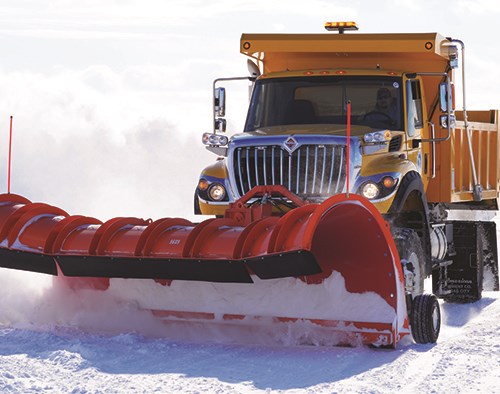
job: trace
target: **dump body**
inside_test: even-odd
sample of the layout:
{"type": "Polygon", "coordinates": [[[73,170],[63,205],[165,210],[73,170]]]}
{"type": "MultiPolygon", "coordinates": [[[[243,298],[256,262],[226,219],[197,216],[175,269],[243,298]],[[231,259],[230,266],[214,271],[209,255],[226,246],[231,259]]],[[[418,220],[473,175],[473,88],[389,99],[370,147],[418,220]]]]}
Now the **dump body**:
{"type": "Polygon", "coordinates": [[[324,69],[367,69],[400,70],[406,72],[445,72],[448,64],[448,49],[445,45],[449,40],[436,33],[380,34],[355,34],[338,35],[334,34],[243,34],[240,41],[240,52],[263,63],[263,73],[286,71],[324,69]]]}

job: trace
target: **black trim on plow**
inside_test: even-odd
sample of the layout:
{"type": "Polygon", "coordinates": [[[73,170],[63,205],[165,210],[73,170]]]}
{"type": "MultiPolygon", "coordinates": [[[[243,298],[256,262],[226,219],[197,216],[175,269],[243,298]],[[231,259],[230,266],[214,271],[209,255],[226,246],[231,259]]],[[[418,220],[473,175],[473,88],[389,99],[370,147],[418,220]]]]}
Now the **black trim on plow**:
{"type": "Polygon", "coordinates": [[[53,256],[40,253],[2,248],[0,248],[0,267],[47,274],[57,276],[57,267],[53,256]]]}
{"type": "Polygon", "coordinates": [[[92,256],[60,255],[55,257],[64,275],[71,277],[95,277],[118,278],[153,279],[188,280],[227,283],[254,283],[241,261],[219,260],[151,258],[129,257],[92,256]]]}
{"type": "Polygon", "coordinates": [[[311,252],[302,250],[297,251],[263,256],[247,260],[245,263],[260,279],[273,279],[287,277],[294,277],[311,275],[323,272],[311,252]]]}
{"type": "Polygon", "coordinates": [[[167,258],[73,255],[59,255],[55,256],[34,252],[0,248],[0,267],[43,273],[57,276],[57,264],[65,276],[72,277],[88,277],[111,278],[188,280],[195,281],[226,283],[254,283],[250,274],[254,274],[261,279],[270,279],[305,276],[321,273],[321,269],[311,251],[302,250],[272,254],[244,259],[227,260],[223,259],[167,258]]]}
{"type": "Polygon", "coordinates": [[[86,277],[130,278],[184,280],[226,283],[253,283],[249,271],[253,272],[261,279],[267,279],[302,276],[320,273],[321,269],[313,256],[309,251],[300,250],[286,253],[273,254],[245,259],[234,260],[178,258],[155,258],[63,255],[55,256],[63,274],[67,276],[86,277]]]}

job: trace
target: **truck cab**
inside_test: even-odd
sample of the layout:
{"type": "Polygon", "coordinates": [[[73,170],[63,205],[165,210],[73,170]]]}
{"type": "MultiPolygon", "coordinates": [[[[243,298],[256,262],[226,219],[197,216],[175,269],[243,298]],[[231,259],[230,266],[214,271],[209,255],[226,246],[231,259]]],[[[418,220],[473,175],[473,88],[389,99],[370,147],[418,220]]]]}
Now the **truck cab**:
{"type": "Polygon", "coordinates": [[[450,59],[455,59],[457,51],[441,44],[447,40],[436,34],[368,35],[242,35],[241,50],[261,66],[254,65],[253,89],[244,130],[228,138],[217,133],[226,121],[217,115],[225,97],[225,89],[214,89],[214,133],[203,136],[207,148],[220,155],[217,162],[202,171],[195,197],[195,212],[208,215],[222,215],[229,205],[257,185],[282,185],[309,202],[318,202],[334,194],[349,192],[366,196],[383,214],[389,211],[404,176],[411,171],[420,174],[423,190],[435,176],[435,145],[427,142],[437,138],[436,133],[447,136],[454,121],[450,59]],[[424,72],[418,73],[413,64],[421,61],[426,56],[424,72]],[[346,157],[348,122],[349,129],[350,158],[346,157]],[[426,99],[425,88],[431,97],[426,99]],[[371,52],[375,46],[380,52],[371,52]]]}
{"type": "Polygon", "coordinates": [[[205,171],[207,183],[218,183],[224,186],[223,201],[213,201],[210,194],[198,191],[201,213],[216,214],[227,205],[240,197],[257,185],[283,185],[304,199],[314,202],[318,202],[334,194],[346,192],[346,164],[347,111],[350,104],[350,142],[352,147],[350,161],[350,192],[360,194],[370,199],[381,212],[387,212],[394,197],[397,186],[407,172],[412,170],[423,174],[429,171],[428,162],[424,163],[421,150],[412,146],[412,139],[421,139],[425,127],[423,119],[424,110],[418,77],[409,78],[401,72],[382,70],[355,70],[322,69],[271,73],[260,76],[255,84],[243,133],[234,135],[228,145],[225,169],[218,162],[212,177],[205,171]],[[410,102],[410,111],[406,110],[405,100],[410,102]]]}

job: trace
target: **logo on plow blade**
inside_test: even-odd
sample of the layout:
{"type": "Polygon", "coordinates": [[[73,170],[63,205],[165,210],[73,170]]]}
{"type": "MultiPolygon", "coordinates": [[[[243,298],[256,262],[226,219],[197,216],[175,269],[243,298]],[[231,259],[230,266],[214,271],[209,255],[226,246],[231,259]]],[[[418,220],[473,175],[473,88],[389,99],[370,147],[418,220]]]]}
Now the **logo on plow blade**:
{"type": "Polygon", "coordinates": [[[299,146],[299,144],[294,137],[290,136],[290,137],[286,139],[282,145],[286,151],[287,150],[291,155],[299,146]]]}

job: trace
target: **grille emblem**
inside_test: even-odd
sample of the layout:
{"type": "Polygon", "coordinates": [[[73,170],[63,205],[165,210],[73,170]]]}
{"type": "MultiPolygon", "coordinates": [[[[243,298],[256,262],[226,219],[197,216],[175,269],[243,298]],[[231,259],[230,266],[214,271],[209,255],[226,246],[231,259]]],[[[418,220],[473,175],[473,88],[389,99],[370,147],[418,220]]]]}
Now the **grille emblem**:
{"type": "Polygon", "coordinates": [[[286,150],[291,154],[298,148],[299,144],[293,136],[290,136],[284,141],[282,145],[285,150],[286,150]]]}

